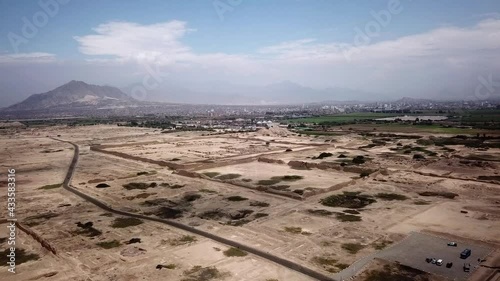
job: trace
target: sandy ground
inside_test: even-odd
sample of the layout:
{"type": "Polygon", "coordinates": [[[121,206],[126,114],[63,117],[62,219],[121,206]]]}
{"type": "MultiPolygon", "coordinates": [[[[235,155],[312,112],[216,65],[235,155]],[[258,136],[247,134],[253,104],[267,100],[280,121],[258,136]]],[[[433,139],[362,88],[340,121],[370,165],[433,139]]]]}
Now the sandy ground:
{"type": "MultiPolygon", "coordinates": [[[[325,273],[341,270],[335,266],[327,267],[317,262],[317,257],[335,259],[337,264],[349,264],[377,250],[375,246],[380,240],[395,243],[412,231],[434,231],[486,242],[498,248],[500,228],[500,185],[476,180],[478,175],[496,175],[496,161],[482,161],[488,164],[461,166],[462,158],[447,157],[436,147],[426,148],[439,154],[422,161],[412,160],[411,156],[389,149],[396,146],[397,140],[382,146],[359,148],[371,143],[370,138],[352,134],[340,136],[312,137],[291,134],[285,137],[241,134],[241,139],[233,139],[237,134],[222,137],[204,136],[199,132],[163,134],[151,129],[110,126],[89,126],[85,127],[57,127],[17,129],[18,133],[0,134],[0,156],[3,170],[13,167],[17,170],[19,208],[17,214],[21,222],[31,224],[30,228],[52,244],[58,251],[57,255],[51,254],[23,232],[18,233],[22,248],[40,255],[40,259],[19,265],[19,272],[13,280],[28,280],[56,272],[49,280],[170,280],[182,280],[185,271],[196,265],[217,267],[218,271],[230,273],[224,280],[311,280],[303,275],[251,255],[240,258],[223,256],[225,246],[200,237],[186,245],[172,246],[167,242],[187,234],[167,226],[149,222],[125,228],[110,227],[116,217],[111,217],[60,188],[38,189],[43,186],[62,182],[73,152],[71,146],[48,139],[47,135],[78,142],[81,156],[73,181],[75,187],[117,208],[155,216],[159,207],[168,205],[184,210],[179,221],[273,253],[325,273]],[[177,175],[167,168],[91,151],[88,146],[97,144],[115,145],[114,150],[159,159],[183,155],[185,162],[210,158],[216,162],[230,158],[264,155],[268,158],[290,161],[321,162],[312,158],[322,152],[347,153],[348,157],[364,155],[371,160],[360,166],[368,168],[387,168],[387,173],[376,173],[360,180],[358,174],[331,170],[295,170],[284,164],[261,163],[257,161],[202,170],[197,172],[237,173],[254,183],[274,176],[301,175],[304,179],[284,183],[296,189],[309,187],[326,188],[358,177],[355,184],[300,200],[265,193],[231,184],[177,175]],[[345,191],[358,191],[370,196],[382,192],[402,194],[409,198],[402,201],[385,201],[380,199],[360,210],[361,222],[342,222],[333,215],[312,214],[309,210],[325,210],[335,213],[342,213],[347,208],[322,206],[319,200],[345,191]],[[93,238],[78,234],[76,223],[92,221],[102,234],[93,238]],[[419,196],[422,191],[446,191],[458,194],[454,199],[419,196]],[[122,186],[132,182],[159,184],[151,188],[127,190],[122,186]],[[102,249],[95,243],[117,239],[122,243],[118,248],[102,249]],[[356,253],[349,253],[342,246],[347,243],[358,243],[363,247],[356,253]],[[155,269],[156,264],[177,264],[175,269],[155,269]],[[142,243],[127,245],[123,243],[134,237],[141,238],[142,243]],[[132,247],[142,248],[141,254],[131,257],[121,253],[138,251],[132,247]],[[248,199],[238,202],[228,201],[229,196],[240,196],[248,199]],[[200,194],[195,201],[187,203],[185,195],[200,194]],[[244,219],[235,218],[243,210],[252,210],[244,219]],[[266,202],[269,206],[252,206],[251,202],[266,202]],[[56,215],[49,218],[31,218],[48,213],[56,215]],[[108,188],[95,188],[98,183],[110,184],[108,188]],[[238,227],[229,223],[248,219],[238,227]],[[301,228],[299,233],[287,231],[290,227],[301,228]],[[323,145],[301,150],[312,143],[323,145]],[[264,142],[272,140],[279,143],[266,146],[264,142]],[[292,152],[283,152],[287,147],[295,147],[292,152]],[[264,143],[247,138],[261,138],[264,143]],[[206,216],[216,211],[216,217],[206,216]]],[[[455,146],[456,153],[462,157],[483,152],[455,146]]],[[[0,273],[0,279],[12,278],[5,270],[0,273]]],[[[498,149],[490,149],[488,156],[500,155],[498,149]]],[[[414,140],[402,139],[402,145],[412,144],[414,140]]],[[[7,217],[3,208],[0,216],[7,217]]],[[[326,157],[324,161],[337,161],[326,157]]],[[[0,232],[0,238],[7,234],[0,232]]]]}

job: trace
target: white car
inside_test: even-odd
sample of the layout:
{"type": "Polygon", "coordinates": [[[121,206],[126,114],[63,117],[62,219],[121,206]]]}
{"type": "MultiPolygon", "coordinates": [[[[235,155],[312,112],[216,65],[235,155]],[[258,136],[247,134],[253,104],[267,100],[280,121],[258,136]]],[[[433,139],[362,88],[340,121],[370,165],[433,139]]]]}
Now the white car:
{"type": "Polygon", "coordinates": [[[443,264],[443,260],[442,259],[438,259],[436,262],[436,265],[441,266],[443,264]]]}

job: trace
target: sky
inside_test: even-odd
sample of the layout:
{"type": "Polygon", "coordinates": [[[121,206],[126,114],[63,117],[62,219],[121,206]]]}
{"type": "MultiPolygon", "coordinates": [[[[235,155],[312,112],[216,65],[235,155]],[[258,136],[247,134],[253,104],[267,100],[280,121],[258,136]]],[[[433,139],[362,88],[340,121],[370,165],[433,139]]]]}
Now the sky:
{"type": "Polygon", "coordinates": [[[477,96],[478,85],[488,84],[488,94],[500,94],[500,0],[480,0],[476,1],[454,0],[431,1],[393,0],[354,1],[344,0],[196,0],[190,1],[146,0],[142,1],[122,0],[99,1],[95,0],[0,0],[0,107],[17,102],[31,94],[47,91],[71,80],[81,80],[89,83],[147,90],[158,88],[168,90],[172,83],[189,86],[218,83],[222,89],[224,85],[261,86],[286,81],[317,89],[338,87],[383,94],[392,98],[411,97],[446,99],[459,99],[477,96]]]}

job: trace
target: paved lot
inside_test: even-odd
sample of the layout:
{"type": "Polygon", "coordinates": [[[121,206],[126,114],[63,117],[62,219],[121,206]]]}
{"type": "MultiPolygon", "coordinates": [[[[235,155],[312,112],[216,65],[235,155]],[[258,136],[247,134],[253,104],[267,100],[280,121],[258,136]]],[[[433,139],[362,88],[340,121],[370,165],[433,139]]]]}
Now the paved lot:
{"type": "Polygon", "coordinates": [[[336,275],[339,280],[346,279],[359,271],[374,258],[379,258],[400,263],[427,272],[443,276],[453,280],[466,280],[471,273],[475,270],[478,263],[478,258],[484,258],[493,250],[484,246],[462,241],[453,241],[458,243],[457,247],[446,246],[449,240],[431,235],[420,233],[412,233],[405,239],[399,243],[382,251],[366,257],[353,264],[348,268],[336,275]],[[443,266],[438,266],[424,261],[427,257],[439,259],[443,259],[443,266]],[[472,254],[465,260],[460,258],[460,254],[465,248],[472,249],[472,254]],[[467,273],[463,271],[464,262],[471,263],[471,271],[467,273]],[[452,268],[446,268],[446,262],[453,262],[452,268]]]}

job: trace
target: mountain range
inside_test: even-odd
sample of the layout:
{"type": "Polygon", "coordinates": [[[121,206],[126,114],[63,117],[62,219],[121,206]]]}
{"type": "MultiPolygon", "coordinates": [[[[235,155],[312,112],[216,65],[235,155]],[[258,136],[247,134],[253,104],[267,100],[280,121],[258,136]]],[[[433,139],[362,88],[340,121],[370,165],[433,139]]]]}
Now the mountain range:
{"type": "Polygon", "coordinates": [[[73,80],[48,92],[31,95],[23,101],[8,107],[3,111],[24,111],[29,110],[74,109],[96,109],[139,106],[158,102],[167,103],[202,104],[235,105],[266,105],[289,104],[302,104],[333,101],[364,99],[368,96],[375,96],[370,93],[355,90],[340,88],[328,88],[319,90],[297,84],[289,81],[285,81],[264,86],[244,86],[221,82],[209,82],[197,84],[193,83],[188,85],[174,82],[163,83],[157,88],[144,91],[140,97],[132,98],[134,86],[126,87],[122,89],[110,86],[101,86],[88,84],[84,82],[73,80]]]}
{"type": "Polygon", "coordinates": [[[138,104],[138,101],[126,94],[116,87],[92,85],[81,81],[77,81],[73,80],[48,92],[37,94],[33,94],[23,101],[13,105],[5,109],[7,111],[20,111],[33,110],[56,109],[62,108],[66,109],[75,108],[109,108],[133,106],[138,104]]]}

